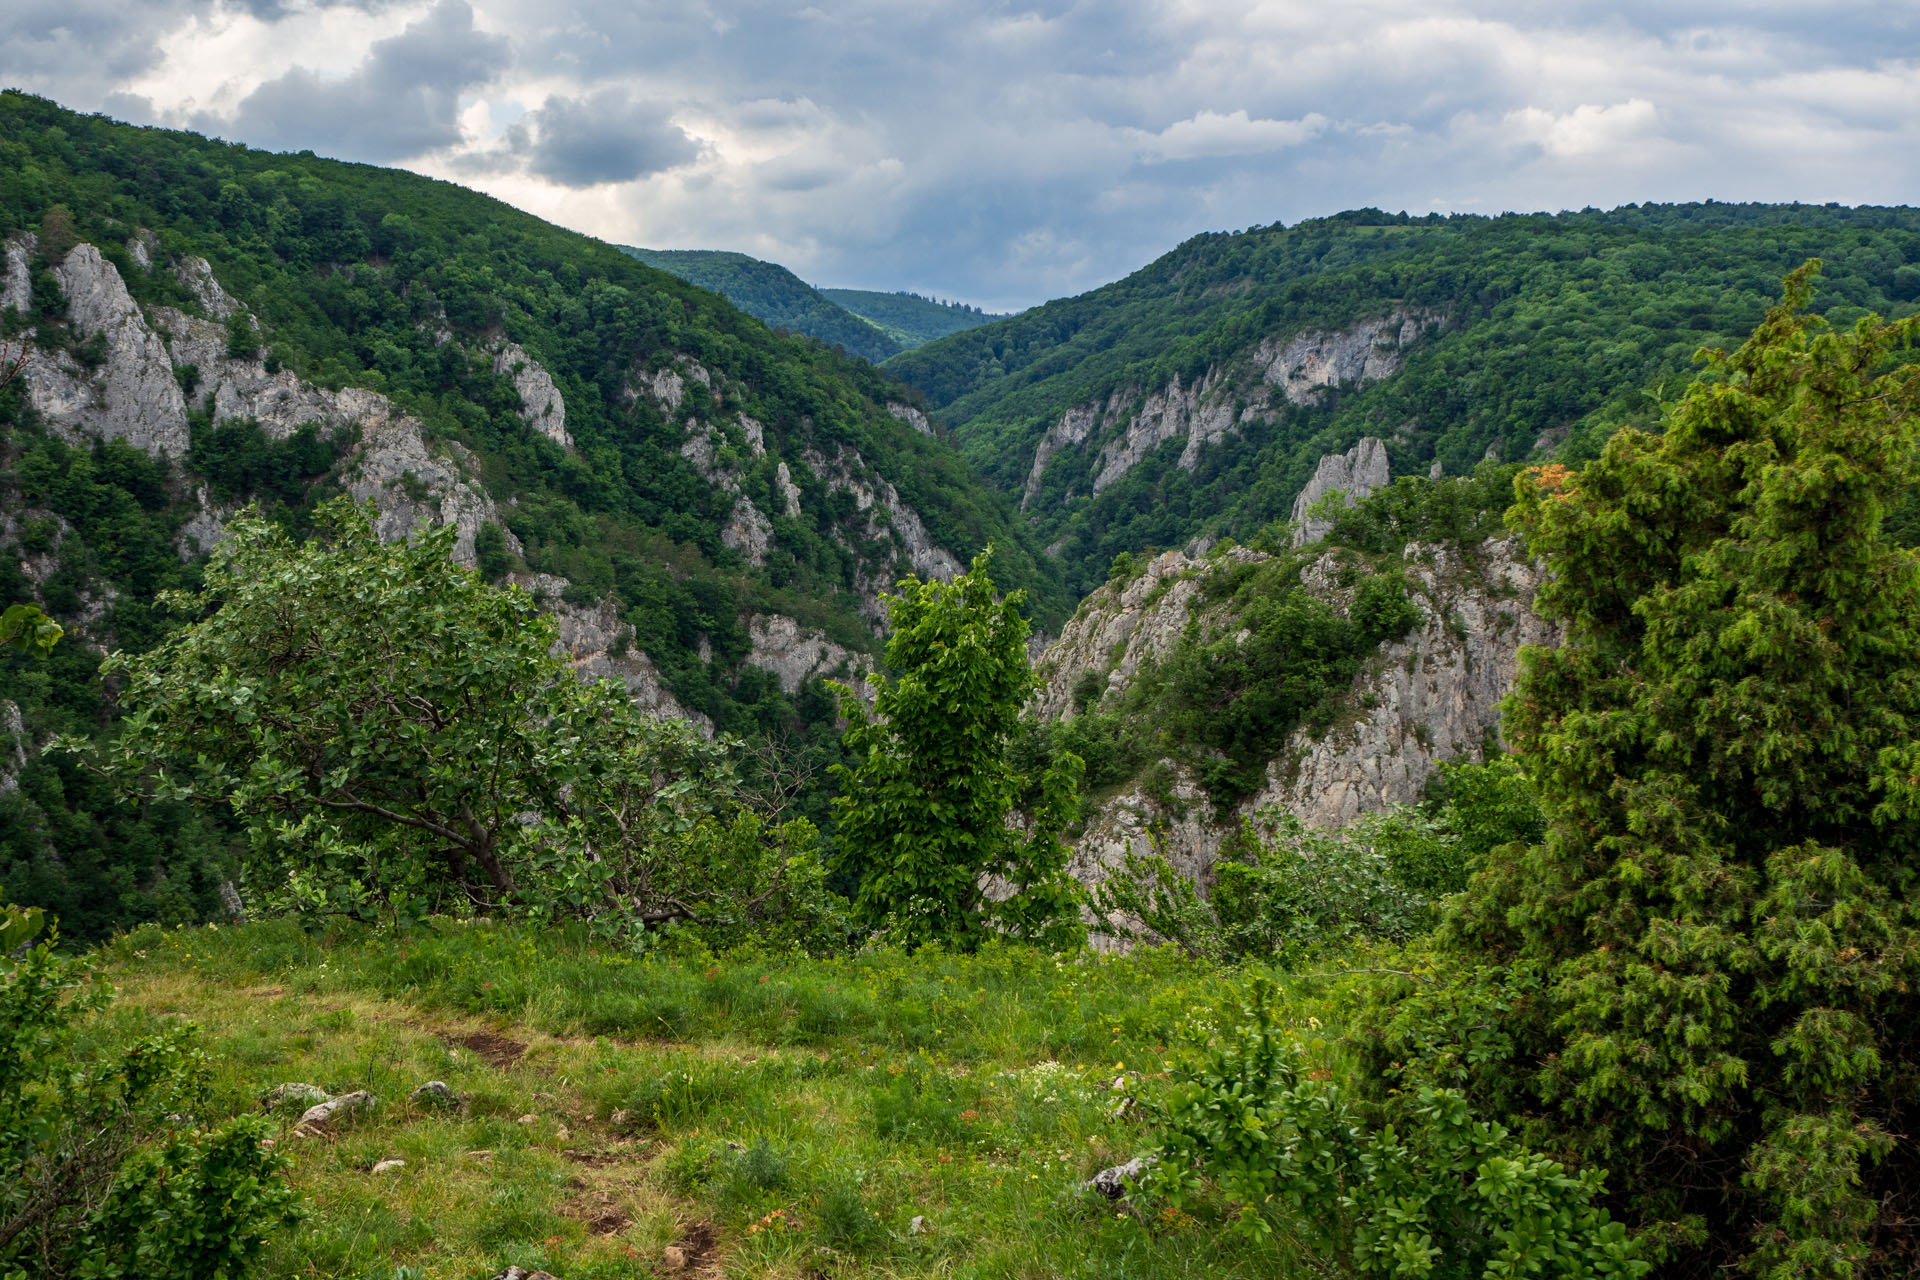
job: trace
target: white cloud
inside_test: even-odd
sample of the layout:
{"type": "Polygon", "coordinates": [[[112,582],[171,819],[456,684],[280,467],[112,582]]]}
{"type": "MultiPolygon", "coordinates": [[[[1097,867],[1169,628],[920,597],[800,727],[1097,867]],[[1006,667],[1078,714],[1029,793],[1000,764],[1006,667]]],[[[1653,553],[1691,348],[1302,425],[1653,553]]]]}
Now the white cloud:
{"type": "Polygon", "coordinates": [[[1209,110],[1200,111],[1192,117],[1175,123],[1155,134],[1140,134],[1141,157],[1149,162],[1256,155],[1282,150],[1319,137],[1329,122],[1319,113],[1310,113],[1297,120],[1252,119],[1244,108],[1223,114],[1209,110]]]}
{"type": "Polygon", "coordinates": [[[1554,157],[1577,158],[1609,153],[1658,135],[1660,117],[1653,103],[1643,98],[1633,98],[1621,103],[1609,105],[1581,104],[1562,114],[1530,106],[1506,114],[1505,123],[1517,139],[1539,146],[1554,157]]]}

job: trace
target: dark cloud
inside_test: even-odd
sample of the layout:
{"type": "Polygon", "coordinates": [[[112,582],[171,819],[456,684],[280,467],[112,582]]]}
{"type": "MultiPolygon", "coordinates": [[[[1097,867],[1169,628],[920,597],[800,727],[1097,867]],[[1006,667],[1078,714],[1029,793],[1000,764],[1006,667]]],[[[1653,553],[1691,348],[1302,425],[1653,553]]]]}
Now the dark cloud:
{"type": "Polygon", "coordinates": [[[305,149],[356,160],[384,162],[416,156],[457,143],[461,138],[458,121],[460,92],[490,81],[511,63],[508,39],[475,29],[472,8],[463,0],[443,0],[397,35],[373,43],[365,62],[344,78],[329,79],[301,66],[259,86],[242,101],[231,119],[241,137],[254,144],[286,149],[305,149]]]}
{"type": "Polygon", "coordinates": [[[508,133],[509,148],[524,159],[529,172],[561,185],[574,188],[629,181],[689,163],[699,155],[699,148],[685,132],[669,120],[666,107],[638,100],[622,89],[607,88],[581,98],[551,96],[508,133]]]}

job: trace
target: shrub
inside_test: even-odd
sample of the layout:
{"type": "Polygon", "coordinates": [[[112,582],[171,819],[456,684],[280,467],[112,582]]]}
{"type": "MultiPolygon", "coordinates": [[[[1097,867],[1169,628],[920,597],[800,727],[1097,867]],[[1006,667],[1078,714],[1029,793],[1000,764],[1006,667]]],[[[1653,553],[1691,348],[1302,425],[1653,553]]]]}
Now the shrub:
{"type": "Polygon", "coordinates": [[[1314,1251],[1359,1276],[1476,1280],[1480,1277],[1638,1277],[1648,1272],[1622,1227],[1595,1203],[1603,1189],[1602,1174],[1590,1168],[1577,1172],[1517,1142],[1503,1126],[1474,1118],[1459,1092],[1428,1087],[1395,1098],[1374,1118],[1323,1071],[1316,1071],[1287,1043],[1270,1010],[1271,986],[1256,979],[1240,1023],[1189,1067],[1176,1073],[1161,1118],[1167,1134],[1146,1187],[1180,1209],[1194,1207],[1210,1186],[1238,1207],[1241,1227],[1261,1234],[1273,1229],[1276,1208],[1290,1210],[1284,1220],[1314,1251]]]}
{"type": "Polygon", "coordinates": [[[34,945],[42,913],[8,908],[0,913],[0,953],[17,952],[15,958],[0,962],[0,1278],[8,1280],[188,1275],[216,1280],[243,1275],[259,1255],[270,1231],[295,1218],[295,1194],[281,1181],[282,1159],[261,1147],[267,1133],[262,1121],[246,1116],[209,1130],[182,1119],[204,1104],[205,1065],[193,1048],[191,1027],[136,1039],[116,1056],[93,1057],[76,1053],[79,1020],[109,1004],[112,990],[55,952],[53,935],[34,945]]]}

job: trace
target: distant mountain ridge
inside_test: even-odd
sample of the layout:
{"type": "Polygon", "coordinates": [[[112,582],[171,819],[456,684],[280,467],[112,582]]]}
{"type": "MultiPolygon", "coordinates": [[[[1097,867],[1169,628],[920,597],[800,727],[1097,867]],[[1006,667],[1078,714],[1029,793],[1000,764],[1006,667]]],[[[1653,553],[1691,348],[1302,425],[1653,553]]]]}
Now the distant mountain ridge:
{"type": "Polygon", "coordinates": [[[823,296],[884,330],[909,351],[941,337],[1008,317],[985,312],[965,304],[937,301],[907,291],[885,292],[822,287],[818,290],[823,296]]]}
{"type": "Polygon", "coordinates": [[[907,348],[895,336],[823,295],[784,267],[737,252],[716,250],[654,250],[631,246],[618,246],[622,251],[654,267],[727,298],[734,305],[770,326],[805,334],[877,364],[907,348]]]}
{"type": "Polygon", "coordinates": [[[1285,518],[1318,462],[1370,435],[1383,438],[1394,475],[1468,472],[1486,458],[1511,462],[1559,450],[1570,460],[1590,455],[1621,422],[1649,423],[1692,376],[1697,348],[1738,344],[1778,297],[1782,277],[1812,256],[1826,263],[1815,302],[1838,325],[1871,311],[1898,317],[1920,306],[1920,209],[1704,203],[1547,215],[1420,217],[1361,210],[1304,223],[1198,236],[1119,282],[904,351],[886,367],[922,392],[975,468],[1020,505],[1080,596],[1101,584],[1116,553],[1184,545],[1197,536],[1246,536],[1285,518]]]}

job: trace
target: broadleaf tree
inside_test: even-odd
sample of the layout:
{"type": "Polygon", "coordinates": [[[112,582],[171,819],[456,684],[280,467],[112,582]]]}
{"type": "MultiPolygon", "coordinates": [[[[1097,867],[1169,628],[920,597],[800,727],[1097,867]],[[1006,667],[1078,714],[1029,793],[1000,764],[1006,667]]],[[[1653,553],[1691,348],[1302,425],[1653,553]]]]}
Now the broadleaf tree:
{"type": "Polygon", "coordinates": [[[871,710],[850,687],[839,686],[848,764],[833,766],[842,788],[834,802],[837,858],[862,876],[855,907],[859,922],[910,948],[932,943],[968,950],[995,936],[1008,936],[1058,948],[1085,940],[1079,910],[1083,896],[1066,869],[1069,852],[1060,837],[1075,811],[1081,761],[1063,752],[1026,777],[1013,765],[1012,752],[1023,706],[1037,685],[1026,651],[1028,627],[1020,612],[1022,592],[995,599],[990,549],[973,559],[969,572],[947,582],[906,579],[888,603],[891,631],[885,655],[893,677],[874,676],[871,710]]]}
{"type": "Polygon", "coordinates": [[[1488,1114],[1531,1113],[1538,1141],[1599,1168],[1671,1275],[1720,1274],[1723,1266],[1773,1278],[1909,1274],[1919,1252],[1920,1164],[1908,1133],[1920,1093],[1920,748],[1920,557],[1883,536],[1883,514],[1920,480],[1920,368],[1910,354],[1920,317],[1835,331],[1805,313],[1818,264],[1790,276],[1783,301],[1736,353],[1708,353],[1713,372],[1669,411],[1662,434],[1623,429],[1582,473],[1549,466],[1520,476],[1511,520],[1549,571],[1537,607],[1566,627],[1564,645],[1526,650],[1504,725],[1547,819],[1544,841],[1495,848],[1444,934],[1466,972],[1501,975],[1497,1040],[1429,1052],[1463,1025],[1451,997],[1409,987],[1382,1052],[1452,1083],[1470,1083],[1488,1114]]]}
{"type": "Polygon", "coordinates": [[[252,842],[254,888],[285,907],[375,918],[476,912],[586,919],[624,930],[682,920],[730,931],[831,929],[831,909],[810,823],[768,824],[739,804],[726,745],[704,741],[690,726],[641,715],[617,681],[582,682],[556,650],[556,624],[524,591],[494,588],[450,559],[454,527],[420,527],[410,539],[385,544],[374,533],[373,512],[341,498],[318,509],[310,542],[248,514],[231,521],[198,593],[169,599],[196,620],[146,655],[110,657],[107,667],[123,679],[124,729],[106,753],[106,770],[141,793],[227,805],[245,822],[252,842]]]}

